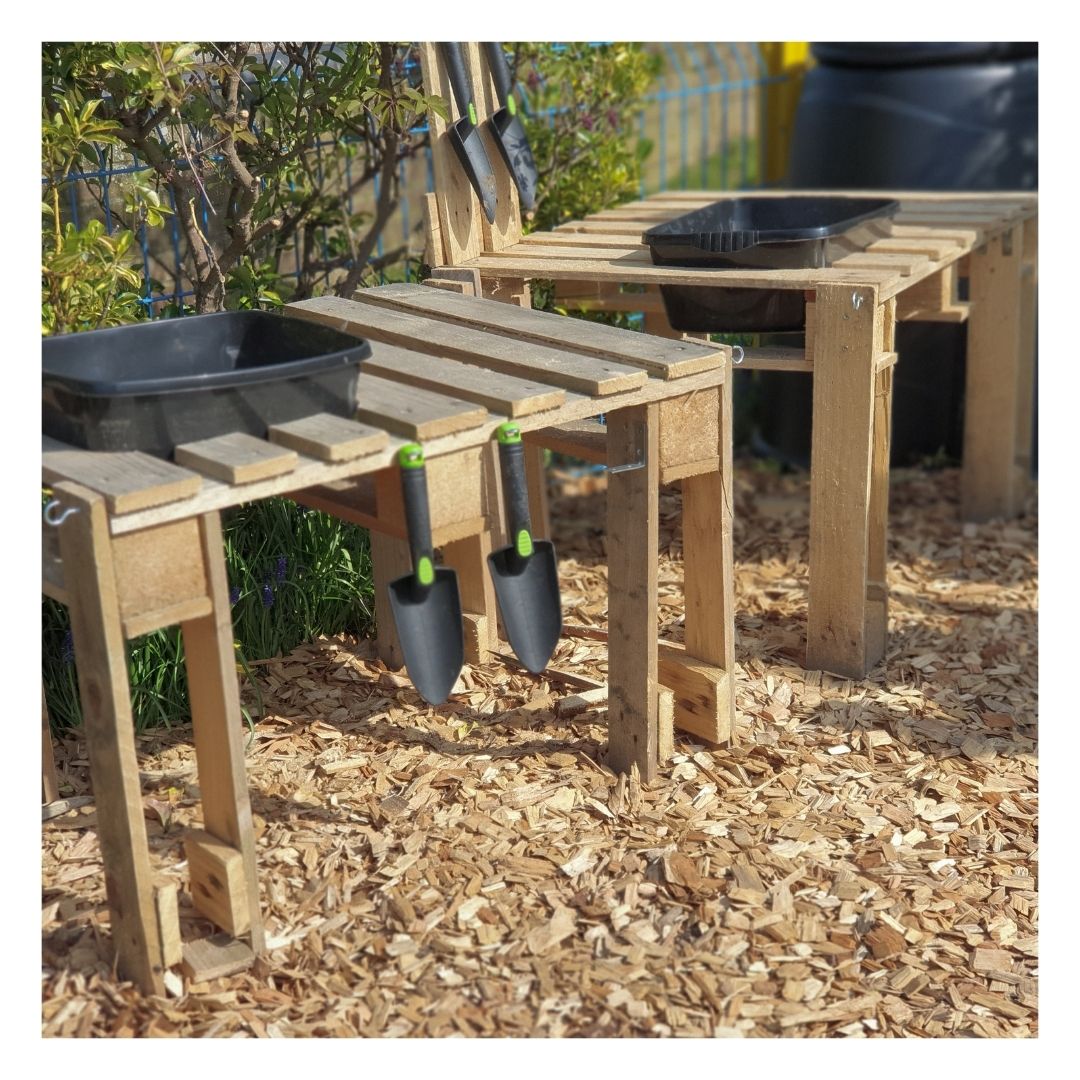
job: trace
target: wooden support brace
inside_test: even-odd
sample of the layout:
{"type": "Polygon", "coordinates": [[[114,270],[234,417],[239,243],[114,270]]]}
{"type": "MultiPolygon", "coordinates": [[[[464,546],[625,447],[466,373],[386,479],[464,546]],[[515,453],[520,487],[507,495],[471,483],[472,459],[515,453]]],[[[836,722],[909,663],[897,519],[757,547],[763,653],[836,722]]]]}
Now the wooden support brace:
{"type": "Polygon", "coordinates": [[[45,696],[45,689],[42,683],[41,698],[42,724],[42,800],[45,805],[60,799],[53,749],[50,723],[45,696]]]}
{"type": "Polygon", "coordinates": [[[184,838],[185,851],[189,866],[190,888],[194,907],[220,928],[237,937],[249,931],[250,915],[242,855],[239,851],[202,830],[192,830],[184,838]]]}
{"type": "Polygon", "coordinates": [[[376,621],[376,652],[383,663],[393,671],[404,667],[404,657],[394,621],[388,586],[390,582],[410,572],[412,568],[409,549],[407,541],[372,530],[370,534],[370,542],[376,621]]]}
{"type": "Polygon", "coordinates": [[[658,763],[657,578],[659,464],[658,459],[658,407],[654,404],[622,408],[608,415],[609,457],[612,463],[630,463],[642,456],[644,468],[609,473],[607,500],[608,584],[609,765],[614,771],[628,773],[635,763],[644,782],[656,778],[658,763]]]}
{"type": "Polygon", "coordinates": [[[174,879],[160,878],[154,882],[154,901],[162,951],[162,963],[165,968],[173,967],[182,961],[182,942],[180,928],[178,906],[178,884],[174,879]]]}
{"type": "Polygon", "coordinates": [[[731,677],[727,671],[687,654],[685,650],[672,643],[661,642],[658,647],[658,677],[660,684],[673,694],[674,726],[715,745],[729,743],[732,738],[733,699],[731,677]]]}

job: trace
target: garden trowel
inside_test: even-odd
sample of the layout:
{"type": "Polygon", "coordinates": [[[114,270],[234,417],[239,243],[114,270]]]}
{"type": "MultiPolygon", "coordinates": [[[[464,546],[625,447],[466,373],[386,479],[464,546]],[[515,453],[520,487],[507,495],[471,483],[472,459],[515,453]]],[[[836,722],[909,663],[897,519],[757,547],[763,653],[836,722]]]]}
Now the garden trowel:
{"type": "Polygon", "coordinates": [[[496,42],[485,42],[490,70],[501,108],[494,112],[489,121],[490,129],[511,173],[518,190],[522,210],[529,211],[535,208],[538,177],[536,164],[521,121],[513,95],[510,74],[501,44],[496,42]]]}
{"type": "Polygon", "coordinates": [[[496,209],[496,179],[477,124],[477,113],[469,88],[469,84],[460,43],[441,42],[440,47],[458,109],[462,116],[448,127],[447,134],[461,162],[463,168],[481,203],[488,222],[494,224],[496,209]]]}
{"type": "Polygon", "coordinates": [[[413,571],[390,582],[388,586],[391,605],[407,671],[416,689],[428,704],[439,705],[445,701],[460,674],[464,659],[462,612],[456,572],[449,568],[436,566],[434,562],[423,450],[418,444],[406,444],[398,453],[405,516],[413,571]]]}
{"type": "Polygon", "coordinates": [[[518,425],[508,422],[497,429],[507,531],[511,543],[493,552],[488,558],[499,607],[508,639],[517,657],[530,672],[539,673],[546,668],[561,634],[561,604],[555,551],[550,541],[533,539],[532,535],[524,468],[524,449],[518,425]]]}

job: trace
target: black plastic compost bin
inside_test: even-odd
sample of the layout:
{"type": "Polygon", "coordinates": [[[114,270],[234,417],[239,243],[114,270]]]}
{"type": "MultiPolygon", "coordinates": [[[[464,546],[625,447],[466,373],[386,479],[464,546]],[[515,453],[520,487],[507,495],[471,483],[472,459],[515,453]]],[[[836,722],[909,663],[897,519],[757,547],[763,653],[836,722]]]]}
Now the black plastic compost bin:
{"type": "MultiPolygon", "coordinates": [[[[899,204],[891,199],[823,196],[747,197],[722,200],[647,230],[643,235],[655,265],[764,270],[822,268],[864,247],[879,235],[874,223],[893,217],[899,204]]],[[[663,285],[660,289],[670,325],[680,331],[725,333],[799,331],[806,323],[802,289],[758,289],[663,285]]]]}
{"type": "Polygon", "coordinates": [[[43,433],[68,444],[92,450],[140,450],[168,459],[176,445],[237,431],[265,438],[268,426],[323,412],[349,417],[355,413],[357,381],[362,360],[371,355],[368,341],[307,320],[258,311],[241,311],[159,320],[43,339],[43,433]]]}

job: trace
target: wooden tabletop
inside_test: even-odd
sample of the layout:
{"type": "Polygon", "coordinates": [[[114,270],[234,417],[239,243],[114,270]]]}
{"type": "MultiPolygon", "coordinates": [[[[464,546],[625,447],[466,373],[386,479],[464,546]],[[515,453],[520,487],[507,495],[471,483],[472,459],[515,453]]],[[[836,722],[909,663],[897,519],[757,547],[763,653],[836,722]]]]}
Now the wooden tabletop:
{"type": "Polygon", "coordinates": [[[818,284],[847,283],[876,286],[883,301],[963,257],[989,237],[1037,215],[1037,195],[1030,192],[976,193],[822,191],[667,191],[524,237],[520,242],[464,263],[488,278],[509,278],[604,281],[632,284],[814,289],[818,284]],[[773,198],[795,195],[835,195],[899,199],[900,209],[894,217],[875,226],[876,238],[863,248],[855,249],[825,269],[757,270],[655,266],[641,236],[648,229],[719,200],[750,195],[773,198]]]}
{"type": "Polygon", "coordinates": [[[173,462],[136,452],[100,452],[77,449],[43,437],[42,477],[47,485],[70,479],[104,496],[113,536],[254,500],[377,471],[393,464],[398,448],[408,442],[422,441],[428,458],[482,444],[510,417],[526,432],[723,384],[731,349],[725,346],[655,337],[414,284],[396,284],[361,291],[354,301],[325,296],[288,305],[285,311],[370,339],[373,355],[361,365],[354,419],[322,414],[271,427],[264,439],[236,432],[175,448],[173,462]]]}

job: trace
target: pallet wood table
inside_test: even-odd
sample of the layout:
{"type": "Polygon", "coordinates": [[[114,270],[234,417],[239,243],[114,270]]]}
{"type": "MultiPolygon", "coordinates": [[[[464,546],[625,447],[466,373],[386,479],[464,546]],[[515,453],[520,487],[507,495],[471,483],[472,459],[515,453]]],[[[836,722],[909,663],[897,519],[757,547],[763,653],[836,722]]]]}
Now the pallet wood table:
{"type": "MultiPolygon", "coordinates": [[[[853,249],[826,269],[749,271],[654,266],[640,237],[652,226],[738,192],[670,191],[529,236],[498,236],[481,221],[476,243],[464,244],[451,192],[436,192],[429,210],[443,244],[441,275],[447,285],[466,280],[477,294],[523,297],[532,278],[552,279],[561,302],[593,310],[644,311],[647,332],[670,333],[658,289],[662,284],[702,288],[777,288],[803,291],[806,304],[805,348],[748,350],[741,367],[814,374],[807,667],[860,679],[884,656],[887,616],[886,564],[889,439],[896,320],[968,322],[968,350],[961,516],[977,522],[1018,512],[1030,487],[1038,198],[1030,193],[973,194],[895,193],[901,210],[864,249],[853,249]],[[959,278],[969,280],[968,300],[958,300],[959,278]]],[[[799,192],[757,192],[776,198],[799,192]]]]}
{"type": "Polygon", "coordinates": [[[251,812],[244,765],[241,718],[220,518],[227,507],[284,494],[369,526],[387,578],[405,546],[394,454],[402,444],[422,438],[426,447],[434,532],[447,560],[459,566],[463,600],[475,650],[492,645],[495,605],[482,561],[491,539],[488,461],[495,429],[511,415],[527,431],[609,413],[609,454],[634,468],[614,473],[609,491],[610,563],[609,764],[654,777],[659,758],[661,701],[672,703],[675,722],[716,743],[729,737],[733,709],[729,427],[730,349],[633,335],[414,284],[367,290],[355,302],[323,297],[290,306],[290,312],[370,337],[374,354],[361,370],[356,420],[318,415],[269,429],[266,440],[234,434],[177,447],[171,463],[138,453],[92,453],[44,439],[42,476],[57,501],[43,530],[42,591],[69,606],[115,947],[121,971],[147,992],[162,993],[165,969],[180,961],[196,980],[242,968],[264,949],[251,812]],[[183,628],[204,824],[185,843],[193,902],[223,933],[203,941],[181,943],[175,889],[155,884],[148,857],[123,640],[175,623],[183,628]],[[681,448],[664,446],[657,420],[664,408],[685,409],[707,424],[711,446],[707,463],[690,463],[701,494],[686,537],[688,610],[684,646],[657,642],[657,491],[664,470],[679,469],[681,448]],[[513,329],[500,321],[513,313],[513,329]]]}

